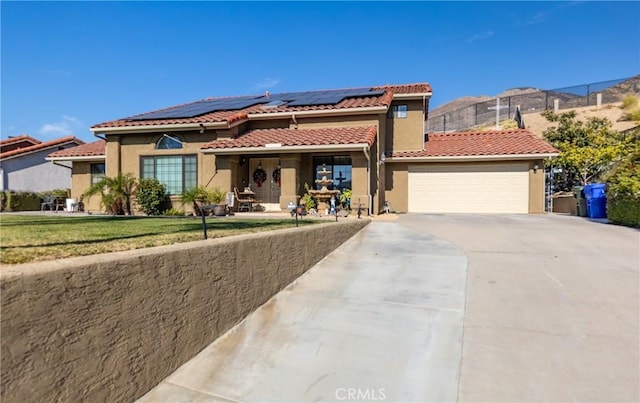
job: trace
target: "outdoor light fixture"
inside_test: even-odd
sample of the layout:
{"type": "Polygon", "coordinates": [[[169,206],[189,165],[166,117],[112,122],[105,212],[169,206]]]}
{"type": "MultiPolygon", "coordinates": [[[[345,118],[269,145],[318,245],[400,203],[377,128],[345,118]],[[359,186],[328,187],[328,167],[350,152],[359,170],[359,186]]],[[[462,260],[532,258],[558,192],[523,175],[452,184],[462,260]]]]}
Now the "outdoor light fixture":
{"type": "Polygon", "coordinates": [[[382,154],[381,152],[379,164],[382,165],[385,163],[386,157],[384,151],[382,154]]]}
{"type": "Polygon", "coordinates": [[[534,174],[537,173],[538,169],[539,169],[539,165],[538,164],[534,164],[533,168],[534,174]]]}

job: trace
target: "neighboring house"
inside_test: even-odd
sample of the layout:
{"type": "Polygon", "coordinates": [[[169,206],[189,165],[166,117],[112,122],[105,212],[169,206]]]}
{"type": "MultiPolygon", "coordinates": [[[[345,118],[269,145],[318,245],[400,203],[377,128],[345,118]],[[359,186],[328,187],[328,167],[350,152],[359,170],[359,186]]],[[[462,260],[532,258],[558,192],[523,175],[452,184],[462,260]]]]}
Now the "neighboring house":
{"type": "Polygon", "coordinates": [[[71,167],[69,163],[55,165],[45,159],[52,151],[68,149],[85,143],[81,140],[71,136],[64,137],[49,141],[42,142],[27,135],[21,135],[0,141],[0,186],[3,190],[26,191],[40,192],[57,189],[67,189],[71,187],[71,167]]]}
{"type": "MultiPolygon", "coordinates": [[[[76,147],[58,151],[49,155],[47,160],[57,163],[63,163],[72,164],[71,198],[80,200],[83,192],[93,185],[101,180],[105,175],[105,140],[99,140],[94,142],[84,144],[76,147]]],[[[100,197],[95,196],[87,200],[83,200],[85,211],[101,211],[100,197]]]]}
{"type": "MultiPolygon", "coordinates": [[[[489,133],[483,136],[463,133],[425,139],[425,125],[431,91],[429,83],[359,88],[206,99],[95,125],[90,129],[97,135],[106,137],[104,159],[107,176],[130,172],[137,177],[155,177],[167,186],[174,206],[182,208],[179,195],[187,188],[198,185],[230,191],[250,185],[267,211],[282,211],[291,202],[297,202],[307,184],[313,187],[323,164],[332,172],[334,189],[352,189],[351,207],[362,206],[375,215],[385,210],[385,201],[397,212],[445,212],[448,202],[441,192],[450,192],[443,184],[454,180],[466,190],[454,196],[464,198],[451,212],[504,212],[539,213],[544,211],[544,182],[543,159],[556,155],[555,149],[525,130],[489,133]],[[451,175],[437,183],[440,170],[451,175]],[[441,199],[440,205],[434,205],[433,198],[441,199]]],[[[82,193],[89,184],[74,180],[74,194],[82,193]]],[[[74,176],[83,174],[75,168],[77,157],[67,156],[66,161],[74,161],[74,176]]],[[[57,152],[51,157],[60,162],[66,157],[57,152]]],[[[82,172],[86,175],[87,163],[83,162],[82,172]]]]}

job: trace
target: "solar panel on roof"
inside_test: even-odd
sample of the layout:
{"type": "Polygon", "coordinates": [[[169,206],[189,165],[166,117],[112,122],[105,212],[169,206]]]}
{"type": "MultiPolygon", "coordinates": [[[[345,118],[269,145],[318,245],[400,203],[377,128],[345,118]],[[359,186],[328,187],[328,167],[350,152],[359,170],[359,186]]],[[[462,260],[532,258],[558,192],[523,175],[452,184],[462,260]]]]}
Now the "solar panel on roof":
{"type": "Polygon", "coordinates": [[[378,96],[384,94],[384,91],[375,91],[368,88],[354,88],[346,89],[296,92],[272,94],[268,97],[264,96],[253,96],[222,98],[199,101],[186,105],[166,110],[137,115],[127,118],[130,120],[145,120],[160,119],[183,118],[190,118],[217,111],[226,111],[239,110],[259,104],[275,105],[279,106],[285,103],[290,106],[334,105],[347,98],[358,97],[365,97],[378,96]]]}
{"type": "Polygon", "coordinates": [[[357,88],[355,89],[332,90],[312,92],[308,95],[299,97],[293,101],[288,103],[289,106],[300,106],[323,105],[333,105],[338,103],[347,98],[368,96],[378,96],[384,94],[384,91],[373,91],[368,88],[357,88]]]}
{"type": "Polygon", "coordinates": [[[144,120],[159,119],[182,118],[189,118],[198,116],[215,111],[238,110],[261,103],[266,102],[264,97],[241,97],[227,98],[199,101],[173,109],[132,116],[129,120],[144,120]]]}

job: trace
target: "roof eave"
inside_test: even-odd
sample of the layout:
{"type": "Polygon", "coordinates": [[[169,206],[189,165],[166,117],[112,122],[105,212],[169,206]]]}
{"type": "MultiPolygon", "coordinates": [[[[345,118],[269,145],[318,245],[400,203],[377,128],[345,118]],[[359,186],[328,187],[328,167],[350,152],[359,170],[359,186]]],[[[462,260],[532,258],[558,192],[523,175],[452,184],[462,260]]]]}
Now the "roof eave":
{"type": "Polygon", "coordinates": [[[99,134],[124,134],[133,133],[154,132],[166,130],[177,131],[199,130],[203,128],[206,129],[227,129],[242,123],[245,120],[239,120],[230,124],[226,121],[219,122],[174,124],[141,125],[133,126],[107,127],[93,127],[90,129],[94,135],[99,134]]]}
{"type": "Polygon", "coordinates": [[[557,157],[559,153],[535,153],[531,154],[509,154],[487,155],[461,156],[434,156],[412,157],[389,157],[385,159],[385,163],[404,162],[444,162],[489,161],[520,160],[533,160],[557,157]]]}
{"type": "Polygon", "coordinates": [[[96,156],[76,156],[54,157],[46,157],[45,160],[54,162],[57,161],[103,161],[107,158],[106,157],[105,155],[100,155],[96,156]]]}
{"type": "Polygon", "coordinates": [[[399,94],[395,94],[393,95],[393,99],[401,100],[418,99],[422,99],[425,97],[430,97],[432,96],[432,92],[425,92],[423,93],[419,93],[399,94]]]}
{"type": "Polygon", "coordinates": [[[53,144],[49,146],[40,148],[35,150],[32,150],[21,153],[17,153],[12,155],[6,156],[0,156],[0,160],[4,160],[3,161],[21,157],[35,153],[41,152],[51,148],[57,147],[71,143],[73,143],[77,145],[82,145],[82,143],[80,143],[80,144],[73,140],[69,140],[69,141],[62,142],[57,144],[53,144]]]}
{"type": "Polygon", "coordinates": [[[201,152],[207,154],[264,154],[277,152],[278,153],[314,152],[348,151],[358,151],[369,148],[369,144],[365,143],[357,143],[355,144],[342,144],[320,145],[283,146],[276,146],[268,147],[264,146],[258,147],[243,147],[221,148],[213,148],[201,149],[201,152]]]}

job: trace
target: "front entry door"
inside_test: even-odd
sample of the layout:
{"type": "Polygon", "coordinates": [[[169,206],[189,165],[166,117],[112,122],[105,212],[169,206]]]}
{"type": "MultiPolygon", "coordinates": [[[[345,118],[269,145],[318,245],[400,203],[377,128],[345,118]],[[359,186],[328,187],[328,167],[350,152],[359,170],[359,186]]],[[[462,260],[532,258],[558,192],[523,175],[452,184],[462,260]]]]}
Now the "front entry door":
{"type": "Polygon", "coordinates": [[[279,203],[281,191],[280,186],[273,178],[273,172],[278,169],[278,164],[279,160],[276,158],[264,158],[260,159],[250,159],[250,172],[251,188],[256,194],[256,198],[265,211],[281,211],[279,203]],[[259,185],[254,180],[254,174],[260,168],[266,172],[266,180],[259,185]]]}

